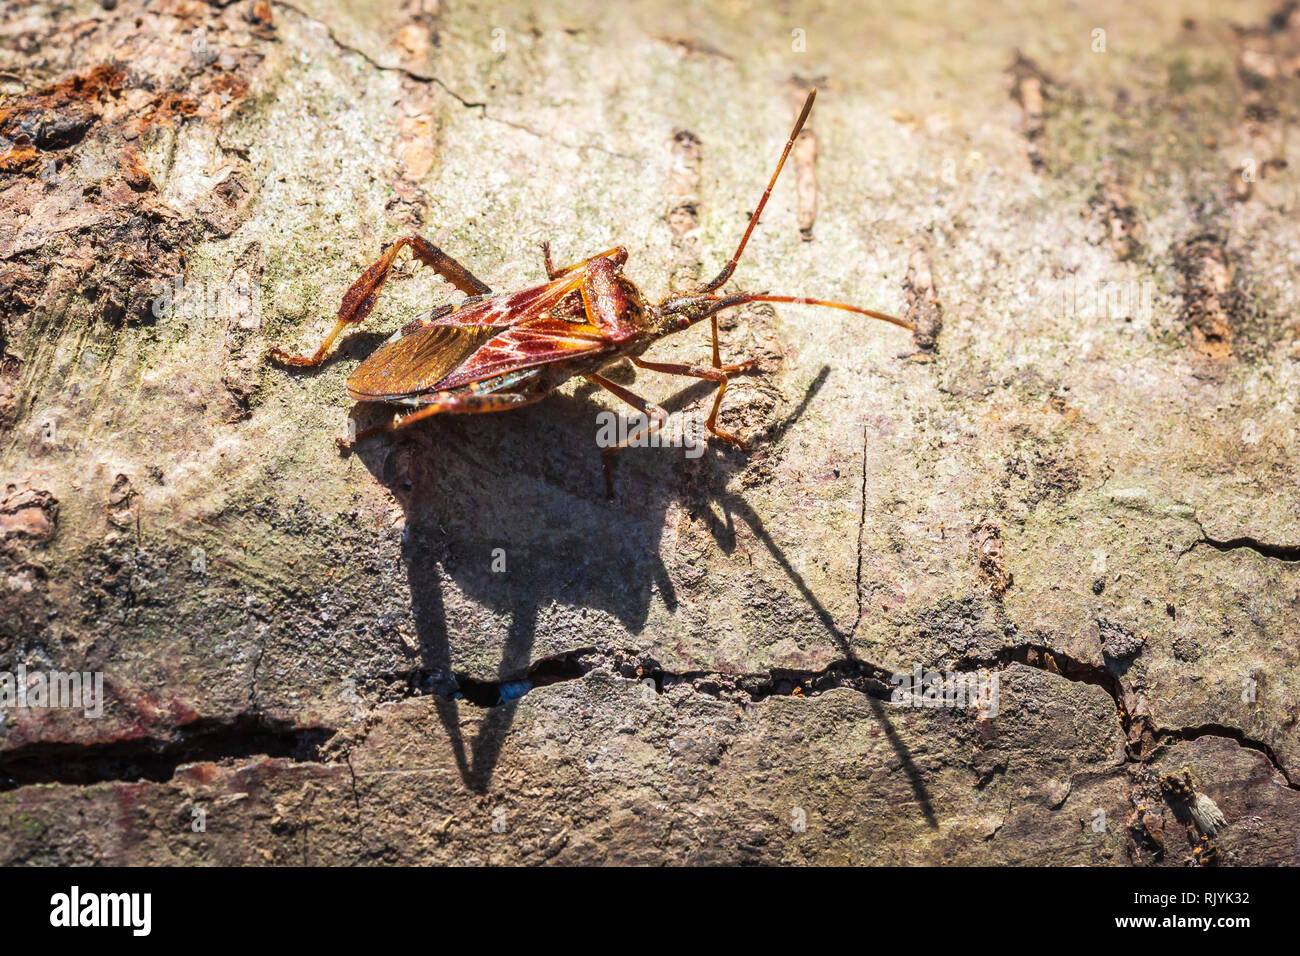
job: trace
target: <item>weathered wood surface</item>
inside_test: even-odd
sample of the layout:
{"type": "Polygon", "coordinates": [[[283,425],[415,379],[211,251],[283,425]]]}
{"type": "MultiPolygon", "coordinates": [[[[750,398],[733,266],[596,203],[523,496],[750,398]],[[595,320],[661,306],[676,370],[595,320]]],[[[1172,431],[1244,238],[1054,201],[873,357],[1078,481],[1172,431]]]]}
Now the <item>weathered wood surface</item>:
{"type": "MultiPolygon", "coordinates": [[[[601,3],[557,4],[122,1],[7,4],[0,52],[0,271],[0,669],[102,671],[105,714],[9,708],[0,731],[0,859],[9,862],[765,862],[1154,863],[1295,863],[1300,855],[1300,509],[1297,505],[1296,117],[1300,24],[1294,5],[1128,2],[1087,9],[1032,1],[1003,17],[980,5],[677,9],[657,2],[612,16],[601,3]],[[593,424],[606,399],[580,387],[516,414],[440,421],[340,456],[347,371],[396,326],[453,292],[405,266],[371,321],[320,372],[288,373],[263,363],[269,345],[315,346],[350,280],[394,237],[420,230],[500,290],[539,280],[543,238],[567,261],[625,242],[631,275],[654,297],[722,263],[743,225],[808,84],[823,94],[734,285],[839,298],[912,315],[920,335],[809,308],[750,308],[725,323],[726,355],[764,359],[728,396],[722,423],[753,438],[753,452],[639,450],[618,463],[616,501],[605,501],[593,424]],[[996,673],[999,712],[891,704],[887,675],[915,668],[996,673]],[[1195,847],[1160,776],[1187,768],[1229,825],[1195,847]],[[543,685],[517,702],[489,708],[440,696],[453,674],[473,698],[531,670],[543,685]],[[164,287],[180,291],[172,310],[151,307],[164,287]]],[[[706,334],[698,329],[655,351],[667,360],[702,361],[706,334]]],[[[709,391],[695,386],[667,404],[699,424],[709,391]]],[[[679,384],[638,372],[636,389],[657,401],[679,384]]]]}

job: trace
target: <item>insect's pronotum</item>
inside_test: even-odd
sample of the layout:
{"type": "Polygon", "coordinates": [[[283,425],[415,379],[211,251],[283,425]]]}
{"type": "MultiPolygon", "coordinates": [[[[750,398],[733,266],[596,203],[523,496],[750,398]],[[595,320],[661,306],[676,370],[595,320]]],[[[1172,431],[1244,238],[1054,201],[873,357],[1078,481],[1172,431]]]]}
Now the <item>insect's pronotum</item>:
{"type": "Polygon", "coordinates": [[[381,427],[359,432],[355,440],[398,429],[435,414],[472,414],[508,410],[538,401],[576,374],[611,392],[649,417],[647,425],[621,443],[603,451],[607,487],[610,480],[610,456],[664,426],[666,411],[602,376],[601,371],[624,356],[639,368],[716,382],[718,387],[706,425],[710,433],[742,449],[743,441],[715,424],[729,375],[750,368],[756,360],[723,365],[719,349],[717,313],[750,302],[819,305],[857,313],[912,329],[908,321],[849,304],[797,296],[740,293],[716,295],[733,273],[816,97],[816,89],[810,91],[770,180],[732,257],[717,276],[689,291],[671,294],[657,304],[647,304],[637,286],[622,274],[628,251],[621,245],[562,269],[553,267],[548,242],[542,248],[548,282],[516,293],[495,294],[458,262],[419,235],[399,239],[354,282],[342,299],[336,325],[312,356],[296,356],[274,348],[270,357],[288,366],[320,365],[342,330],[368,317],[402,246],[468,296],[458,304],[440,307],[427,317],[409,323],[357,367],[347,381],[348,394],[355,400],[413,406],[416,410],[381,427]],[[644,361],[640,356],[657,340],[706,319],[711,320],[712,362],[709,366],[644,361]]]}

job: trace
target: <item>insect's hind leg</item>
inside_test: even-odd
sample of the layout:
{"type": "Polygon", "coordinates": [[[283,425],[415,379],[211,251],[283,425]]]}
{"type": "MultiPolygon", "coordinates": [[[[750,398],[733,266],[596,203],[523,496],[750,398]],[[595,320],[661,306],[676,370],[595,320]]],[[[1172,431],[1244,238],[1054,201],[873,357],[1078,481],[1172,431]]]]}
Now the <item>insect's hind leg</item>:
{"type": "Polygon", "coordinates": [[[461,291],[471,296],[491,294],[491,289],[456,260],[425,239],[416,234],[398,239],[377,261],[367,268],[346,292],[338,310],[335,326],[315,352],[309,356],[291,354],[279,348],[270,349],[269,357],[280,364],[297,367],[310,367],[319,365],[325,358],[336,339],[348,325],[361,323],[371,312],[393,265],[397,254],[403,247],[410,247],[413,256],[461,291]]]}

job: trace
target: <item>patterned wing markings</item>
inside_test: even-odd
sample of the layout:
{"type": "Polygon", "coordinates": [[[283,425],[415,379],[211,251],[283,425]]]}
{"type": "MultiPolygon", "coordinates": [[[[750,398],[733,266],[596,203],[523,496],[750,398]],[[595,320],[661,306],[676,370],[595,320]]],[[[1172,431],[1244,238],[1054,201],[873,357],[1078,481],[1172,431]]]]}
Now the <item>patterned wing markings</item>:
{"type": "Polygon", "coordinates": [[[511,294],[492,296],[470,296],[458,303],[437,307],[428,315],[412,321],[402,327],[387,340],[391,343],[431,326],[460,327],[484,327],[503,328],[538,317],[544,314],[577,322],[585,322],[585,314],[581,295],[577,284],[565,280],[511,294]]]}
{"type": "Polygon", "coordinates": [[[499,328],[514,326],[544,316],[585,320],[580,298],[576,297],[582,278],[581,274],[574,276],[566,276],[552,282],[518,292],[499,295],[469,303],[469,299],[447,312],[439,312],[429,317],[430,324],[449,326],[489,326],[499,328]]]}
{"type": "Polygon", "coordinates": [[[357,367],[347,381],[347,391],[353,399],[361,401],[389,401],[415,394],[436,390],[440,381],[452,372],[501,330],[487,327],[459,326],[425,326],[415,331],[391,340],[379,348],[357,367]]]}
{"type": "Polygon", "coordinates": [[[575,356],[613,351],[618,345],[594,326],[555,319],[541,319],[507,329],[465,326],[429,326],[382,346],[355,370],[346,383],[349,395],[358,401],[395,401],[423,393],[455,389],[516,370],[526,369],[575,356]]]}
{"type": "Polygon", "coordinates": [[[455,388],[515,369],[523,369],[585,355],[596,355],[615,351],[619,343],[594,326],[551,318],[539,319],[502,330],[485,343],[457,369],[437,384],[442,389],[455,388]]]}

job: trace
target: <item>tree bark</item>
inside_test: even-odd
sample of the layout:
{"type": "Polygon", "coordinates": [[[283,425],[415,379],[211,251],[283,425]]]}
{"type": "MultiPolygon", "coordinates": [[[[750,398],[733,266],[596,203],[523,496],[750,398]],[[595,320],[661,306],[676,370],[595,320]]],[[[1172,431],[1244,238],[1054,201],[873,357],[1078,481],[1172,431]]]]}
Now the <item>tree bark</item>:
{"type": "MultiPolygon", "coordinates": [[[[1034,2],[1013,20],[974,5],[691,9],[498,3],[122,2],[13,5],[5,12],[0,119],[0,673],[103,675],[104,709],[6,706],[0,729],[0,861],[54,863],[328,862],[1293,863],[1300,861],[1300,617],[1294,163],[1300,11],[1266,1],[1177,11],[1150,1],[1075,10],[1034,2]],[[628,274],[654,300],[718,270],[739,238],[808,86],[817,106],[729,288],[831,298],[909,316],[917,334],[831,310],[751,305],[722,319],[724,360],[761,360],[727,389],[720,425],[747,437],[749,452],[702,440],[713,388],[621,366],[610,375],[671,411],[683,446],[627,450],[615,464],[615,500],[606,500],[595,423],[609,396],[573,382],[540,405],[499,415],[437,418],[341,454],[334,439],[387,413],[346,399],[346,375],[392,331],[461,293],[404,260],[371,318],[318,370],[283,370],[264,361],[268,348],[315,349],[350,282],[397,237],[422,233],[499,292],[542,281],[541,240],[565,264],[624,243],[628,274]],[[974,675],[995,698],[936,702],[921,692],[929,675],[974,675]],[[1227,821],[1211,835],[1188,813],[1200,795],[1227,821]]],[[[706,330],[665,339],[646,358],[707,363],[706,330]]]]}

